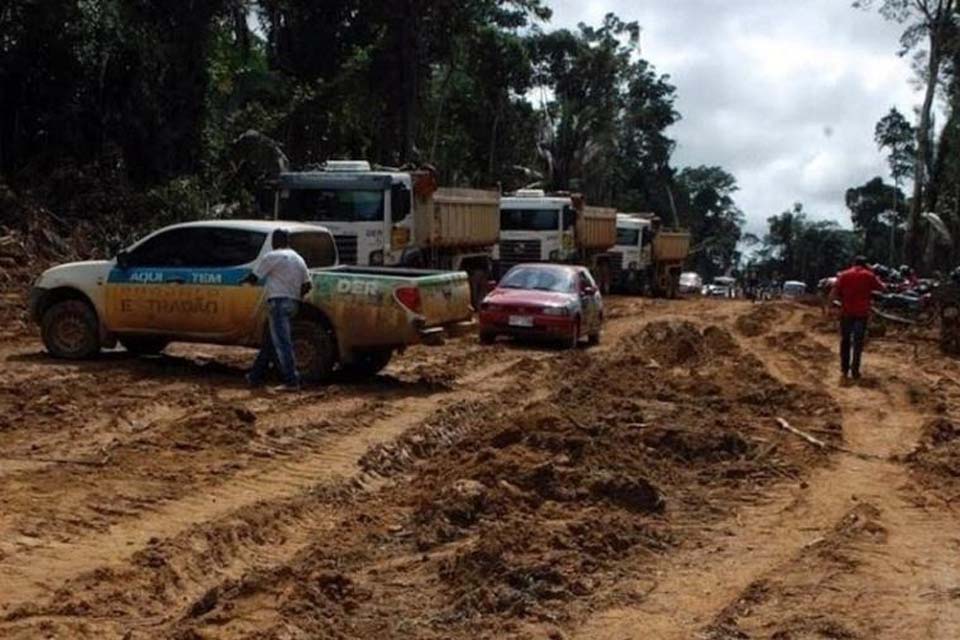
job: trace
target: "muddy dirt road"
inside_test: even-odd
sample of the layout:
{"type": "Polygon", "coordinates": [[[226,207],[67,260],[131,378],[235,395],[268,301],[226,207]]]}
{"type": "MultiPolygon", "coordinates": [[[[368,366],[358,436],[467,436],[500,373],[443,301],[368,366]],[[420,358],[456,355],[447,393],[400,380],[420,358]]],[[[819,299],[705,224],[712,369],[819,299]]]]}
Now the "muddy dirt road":
{"type": "Polygon", "coordinates": [[[110,354],[91,364],[48,360],[34,340],[17,339],[0,346],[0,638],[711,638],[959,638],[960,617],[960,363],[940,357],[933,343],[892,333],[868,346],[867,378],[855,387],[839,384],[833,336],[817,310],[788,304],[613,299],[602,345],[570,352],[502,343],[484,349],[470,335],[437,348],[413,348],[374,380],[277,396],[246,390],[241,375],[253,354],[215,347],[176,346],[159,359],[110,354]],[[823,442],[817,447],[778,426],[778,418],[823,442]]]}

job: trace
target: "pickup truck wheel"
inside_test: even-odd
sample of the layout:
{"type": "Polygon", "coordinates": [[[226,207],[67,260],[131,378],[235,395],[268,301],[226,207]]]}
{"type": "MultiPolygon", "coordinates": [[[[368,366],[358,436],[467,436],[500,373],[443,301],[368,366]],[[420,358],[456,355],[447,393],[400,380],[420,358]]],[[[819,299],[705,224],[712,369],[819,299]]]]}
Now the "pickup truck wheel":
{"type": "Polygon", "coordinates": [[[292,337],[295,357],[298,371],[304,380],[310,382],[324,382],[329,379],[336,363],[336,351],[333,336],[321,323],[305,320],[293,321],[292,328],[292,337]]]}
{"type": "Polygon", "coordinates": [[[42,315],[41,328],[43,342],[50,354],[57,358],[74,359],[83,359],[90,358],[97,354],[101,349],[97,316],[88,304],[80,300],[66,300],[53,305],[42,315]]]}
{"type": "Polygon", "coordinates": [[[160,353],[169,344],[169,340],[163,338],[141,337],[128,337],[126,338],[121,338],[120,342],[128,352],[137,355],[155,355],[160,353]]]}
{"type": "Polygon", "coordinates": [[[393,353],[392,349],[383,349],[355,353],[353,362],[344,366],[344,372],[348,375],[356,377],[371,377],[377,374],[389,364],[393,353]]]}

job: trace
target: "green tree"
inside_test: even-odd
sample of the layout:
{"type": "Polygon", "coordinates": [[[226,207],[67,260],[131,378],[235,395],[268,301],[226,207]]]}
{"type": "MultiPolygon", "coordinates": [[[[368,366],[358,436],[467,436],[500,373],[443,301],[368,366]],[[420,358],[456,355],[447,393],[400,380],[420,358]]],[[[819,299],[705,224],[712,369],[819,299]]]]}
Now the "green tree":
{"type": "Polygon", "coordinates": [[[734,202],[733,196],[738,188],[735,177],[717,166],[686,167],[677,175],[678,196],[685,226],[691,231],[694,249],[693,256],[693,268],[707,278],[721,274],[734,267],[737,257],[737,246],[741,238],[741,229],[744,222],[744,215],[734,202]]]}
{"type": "Polygon", "coordinates": [[[863,253],[873,261],[887,261],[891,264],[899,264],[898,255],[895,248],[903,236],[902,223],[906,216],[906,206],[903,194],[898,187],[885,184],[879,175],[861,186],[851,188],[846,191],[845,201],[855,228],[863,237],[863,253]]]}

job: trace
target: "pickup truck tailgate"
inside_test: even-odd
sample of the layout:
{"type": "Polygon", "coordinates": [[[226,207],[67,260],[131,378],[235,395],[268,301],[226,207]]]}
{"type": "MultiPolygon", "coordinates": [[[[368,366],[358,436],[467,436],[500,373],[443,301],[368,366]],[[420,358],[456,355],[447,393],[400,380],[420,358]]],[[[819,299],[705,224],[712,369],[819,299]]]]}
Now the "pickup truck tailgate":
{"type": "Polygon", "coordinates": [[[469,319],[472,315],[472,309],[470,299],[470,288],[467,274],[463,272],[442,272],[419,277],[415,281],[421,295],[422,313],[428,327],[452,323],[469,319]]]}

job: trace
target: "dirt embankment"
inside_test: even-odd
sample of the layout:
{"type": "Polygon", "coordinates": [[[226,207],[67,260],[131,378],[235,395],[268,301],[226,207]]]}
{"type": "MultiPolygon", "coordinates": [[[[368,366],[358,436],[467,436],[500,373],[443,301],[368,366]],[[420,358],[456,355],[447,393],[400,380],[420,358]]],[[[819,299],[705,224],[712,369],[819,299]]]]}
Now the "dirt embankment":
{"type": "Polygon", "coordinates": [[[372,453],[365,465],[374,470],[410,472],[396,487],[363,501],[341,525],[351,535],[335,536],[306,550],[293,562],[267,574],[252,575],[216,595],[216,603],[177,625],[180,634],[252,633],[242,619],[254,610],[272,622],[265,637],[291,631],[315,637],[381,637],[437,637],[473,633],[486,637],[514,633],[532,623],[548,626],[568,620],[571,612],[616,578],[618,562],[630,554],[664,554],[686,535],[673,525],[691,518],[716,518],[740,492],[801,475],[818,458],[772,429],[772,416],[782,414],[803,425],[808,414],[836,420],[836,406],[813,390],[787,387],[773,379],[758,360],[743,352],[725,328],[673,322],[652,324],[622,340],[611,356],[593,357],[588,353],[561,354],[536,383],[520,376],[510,392],[533,398],[514,411],[500,412],[495,402],[471,409],[450,422],[460,433],[455,444],[443,445],[443,426],[408,433],[403,454],[372,453]],[[265,615],[264,602],[276,602],[265,615]]]}

